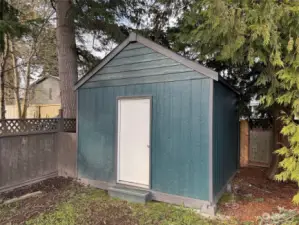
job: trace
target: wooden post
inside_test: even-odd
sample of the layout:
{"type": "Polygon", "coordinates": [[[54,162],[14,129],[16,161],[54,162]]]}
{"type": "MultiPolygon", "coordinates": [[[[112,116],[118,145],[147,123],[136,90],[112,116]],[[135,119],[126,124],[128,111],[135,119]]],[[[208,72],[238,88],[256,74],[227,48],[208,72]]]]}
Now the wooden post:
{"type": "Polygon", "coordinates": [[[59,109],[59,131],[62,132],[64,131],[64,122],[63,113],[63,109],[59,109]]]}
{"type": "Polygon", "coordinates": [[[42,106],[38,105],[38,117],[40,120],[41,116],[41,107],[42,106]]]}
{"type": "Polygon", "coordinates": [[[240,167],[246,167],[248,166],[249,156],[249,125],[247,120],[244,120],[240,121],[240,167]]]}

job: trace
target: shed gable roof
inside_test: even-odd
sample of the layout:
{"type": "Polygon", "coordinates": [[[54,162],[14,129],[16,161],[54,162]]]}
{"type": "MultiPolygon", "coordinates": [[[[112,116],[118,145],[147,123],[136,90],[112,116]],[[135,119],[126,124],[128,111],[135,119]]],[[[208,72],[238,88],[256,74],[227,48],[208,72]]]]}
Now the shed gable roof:
{"type": "Polygon", "coordinates": [[[140,43],[149,48],[179,63],[186,66],[191,69],[212,79],[217,81],[218,79],[218,73],[195,62],[191,61],[160,45],[135,33],[131,33],[129,37],[123,42],[119,45],[109,54],[102,60],[102,62],[91,70],[83,77],[78,81],[74,87],[76,90],[92,77],[108,63],[117,55],[128,45],[131,43],[136,42],[140,43]]]}

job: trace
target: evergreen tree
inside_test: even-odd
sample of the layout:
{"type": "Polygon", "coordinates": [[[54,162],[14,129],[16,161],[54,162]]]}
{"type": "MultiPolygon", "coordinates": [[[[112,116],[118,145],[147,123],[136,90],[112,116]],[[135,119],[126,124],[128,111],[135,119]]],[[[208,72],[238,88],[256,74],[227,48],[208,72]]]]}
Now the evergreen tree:
{"type": "MultiPolygon", "coordinates": [[[[230,61],[226,60],[219,61],[212,57],[205,58],[201,56],[200,52],[198,52],[196,48],[192,48],[194,44],[193,42],[187,42],[177,37],[184,31],[184,35],[192,31],[192,26],[185,26],[184,19],[180,18],[184,12],[189,10],[193,0],[157,0],[149,3],[146,12],[150,15],[136,31],[141,34],[191,60],[212,68],[220,74],[241,93],[239,102],[240,114],[243,117],[250,118],[253,116],[249,104],[251,99],[256,96],[259,96],[265,92],[266,88],[258,87],[255,85],[258,75],[262,72],[263,66],[261,63],[257,64],[253,67],[250,67],[244,63],[237,65],[232,64],[230,61]]],[[[263,117],[272,117],[271,110],[259,110],[259,115],[263,117]]]]}
{"type": "Polygon", "coordinates": [[[132,27],[138,26],[145,11],[146,5],[145,1],[139,0],[124,0],[114,1],[92,0],[75,0],[73,5],[74,21],[76,39],[79,44],[76,47],[78,55],[78,60],[79,66],[83,68],[85,72],[98,63],[100,59],[95,57],[84,47],[86,43],[86,33],[92,38],[93,47],[93,50],[100,52],[104,51],[109,52],[114,43],[119,44],[127,37],[132,27]]]}
{"type": "MultiPolygon", "coordinates": [[[[194,52],[199,52],[199,58],[204,61],[213,58],[220,62],[225,61],[230,63],[235,66],[246,65],[252,72],[259,64],[260,72],[257,82],[266,92],[260,99],[265,106],[274,106],[284,124],[282,133],[288,137],[288,144],[275,152],[285,158],[278,165],[284,170],[275,178],[281,181],[291,180],[299,183],[299,126],[293,118],[299,113],[299,9],[299,2],[295,0],[256,1],[230,0],[201,0],[199,1],[194,1],[183,16],[182,29],[180,35],[181,40],[191,45],[194,52]]],[[[299,203],[299,193],[293,198],[294,202],[299,203]]]]}
{"type": "Polygon", "coordinates": [[[0,0],[0,7],[1,5],[0,14],[0,79],[1,87],[0,85],[1,105],[1,119],[5,119],[5,112],[6,114],[5,105],[5,69],[9,55],[9,38],[19,37],[27,31],[29,30],[27,24],[21,23],[20,18],[20,12],[5,0],[0,0]]]}
{"type": "Polygon", "coordinates": [[[139,14],[143,12],[144,1],[134,0],[123,0],[115,1],[95,0],[51,0],[53,6],[56,10],[57,16],[57,36],[59,71],[60,81],[61,79],[62,104],[64,116],[69,117],[75,117],[76,99],[72,88],[78,77],[78,62],[86,68],[93,66],[97,61],[90,52],[80,46],[76,46],[75,40],[85,43],[84,36],[92,33],[94,40],[100,43],[100,48],[96,50],[105,50],[107,43],[112,42],[118,43],[125,39],[129,28],[128,24],[138,24],[139,18],[139,14]]]}

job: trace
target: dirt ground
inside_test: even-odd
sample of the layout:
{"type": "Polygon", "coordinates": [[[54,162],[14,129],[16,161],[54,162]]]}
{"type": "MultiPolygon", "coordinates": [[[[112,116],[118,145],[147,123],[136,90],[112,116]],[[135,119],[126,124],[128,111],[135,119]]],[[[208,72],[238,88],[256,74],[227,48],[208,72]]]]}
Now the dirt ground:
{"type": "Polygon", "coordinates": [[[59,177],[46,180],[36,184],[22,188],[19,188],[9,192],[0,194],[0,202],[17,197],[30,193],[37,191],[42,191],[42,194],[36,197],[31,198],[15,203],[5,206],[0,206],[0,224],[18,224],[22,223],[27,220],[42,213],[52,211],[60,202],[67,200],[74,191],[70,192],[69,189],[75,190],[79,186],[70,179],[60,178],[59,177]]]}
{"type": "Polygon", "coordinates": [[[282,207],[286,209],[295,209],[299,211],[299,207],[294,205],[292,202],[292,198],[298,190],[295,183],[286,183],[278,182],[267,179],[266,174],[266,169],[262,168],[242,168],[237,174],[233,181],[232,189],[233,195],[225,194],[219,204],[219,209],[220,213],[229,216],[236,218],[239,221],[256,221],[258,216],[262,216],[266,213],[270,213],[278,212],[278,207],[282,207]]]}

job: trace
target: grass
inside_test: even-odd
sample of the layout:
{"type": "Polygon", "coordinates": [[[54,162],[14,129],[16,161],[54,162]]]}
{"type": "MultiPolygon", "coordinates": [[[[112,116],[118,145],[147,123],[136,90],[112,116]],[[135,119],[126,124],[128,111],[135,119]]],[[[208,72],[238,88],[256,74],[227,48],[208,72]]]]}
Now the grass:
{"type": "Polygon", "coordinates": [[[229,203],[230,202],[238,201],[242,198],[239,196],[231,193],[225,192],[222,196],[219,201],[219,204],[229,203]]]}
{"type": "MultiPolygon", "coordinates": [[[[157,224],[162,225],[181,225],[214,224],[226,224],[222,221],[213,221],[202,217],[193,210],[182,207],[173,206],[168,204],[152,202],[145,205],[130,203],[116,199],[112,199],[103,191],[91,188],[82,188],[82,191],[74,195],[67,201],[60,204],[52,211],[47,213],[43,213],[25,222],[28,225],[33,225],[37,224],[46,225],[54,224],[61,225],[86,224],[101,224],[110,225],[108,224],[130,225],[134,224],[147,225],[157,224]]],[[[227,224],[231,224],[230,220],[227,224]]]]}

